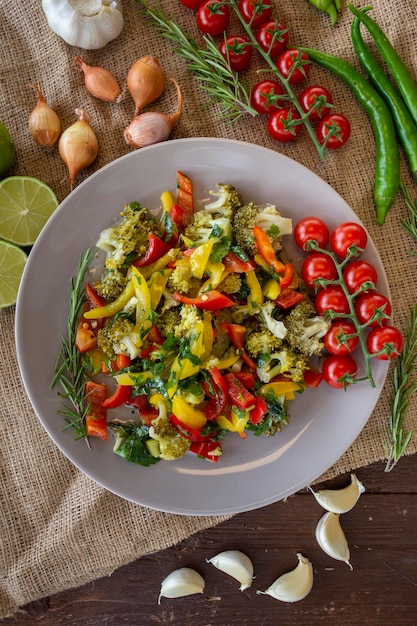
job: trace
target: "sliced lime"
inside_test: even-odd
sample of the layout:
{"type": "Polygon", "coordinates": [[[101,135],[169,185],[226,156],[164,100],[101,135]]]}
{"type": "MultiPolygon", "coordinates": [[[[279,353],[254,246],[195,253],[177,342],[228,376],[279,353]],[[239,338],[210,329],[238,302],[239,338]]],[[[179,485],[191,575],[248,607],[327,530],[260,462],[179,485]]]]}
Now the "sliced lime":
{"type": "Polygon", "coordinates": [[[47,221],[58,205],[58,201],[53,191],[44,183],[36,178],[25,176],[12,176],[0,181],[0,237],[17,245],[26,246],[33,244],[47,221]]]}
{"type": "Polygon", "coordinates": [[[22,275],[27,259],[26,253],[17,246],[0,240],[0,308],[5,308],[16,303],[18,291],[22,275]]]}

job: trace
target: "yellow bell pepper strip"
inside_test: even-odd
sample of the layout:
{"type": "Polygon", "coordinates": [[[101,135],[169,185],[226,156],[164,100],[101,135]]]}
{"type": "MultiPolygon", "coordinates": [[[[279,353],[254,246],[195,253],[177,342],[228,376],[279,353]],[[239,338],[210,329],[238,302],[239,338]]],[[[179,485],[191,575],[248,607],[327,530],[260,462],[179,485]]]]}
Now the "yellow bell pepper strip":
{"type": "Polygon", "coordinates": [[[250,416],[249,411],[240,409],[236,406],[232,406],[231,411],[231,420],[236,432],[242,437],[240,438],[246,438],[246,433],[244,432],[247,425],[249,421],[250,416]]]}
{"type": "Polygon", "coordinates": [[[148,285],[150,297],[151,305],[154,311],[156,309],[162,296],[167,283],[169,277],[172,272],[172,269],[167,268],[153,274],[148,281],[148,285]]]}
{"type": "Polygon", "coordinates": [[[203,411],[195,408],[188,403],[181,397],[175,394],[172,400],[172,413],[183,423],[185,427],[195,430],[201,430],[205,426],[207,419],[203,411]]]}
{"type": "Polygon", "coordinates": [[[201,279],[204,273],[212,251],[214,242],[214,239],[210,239],[205,243],[200,245],[193,249],[193,251],[189,258],[191,272],[194,277],[201,279]]]}
{"type": "Polygon", "coordinates": [[[247,330],[245,326],[237,324],[233,324],[221,323],[220,328],[222,332],[226,332],[229,336],[230,340],[240,356],[246,364],[251,370],[256,370],[257,366],[256,363],[248,353],[246,348],[245,341],[245,336],[247,330]]]}
{"type": "Polygon", "coordinates": [[[141,343],[152,327],[153,323],[151,318],[152,314],[150,292],[146,281],[144,277],[136,267],[132,267],[132,281],[134,286],[136,299],[137,299],[136,310],[136,317],[135,330],[139,336],[139,340],[141,343]]]}
{"type": "Polygon", "coordinates": [[[247,304],[249,311],[255,311],[262,304],[264,299],[261,286],[254,270],[248,270],[245,275],[248,287],[249,287],[250,292],[247,299],[247,304]]]}
{"type": "Polygon", "coordinates": [[[291,394],[298,391],[302,391],[304,387],[301,383],[297,383],[290,380],[286,381],[278,381],[264,384],[259,390],[259,393],[264,396],[265,396],[268,391],[272,390],[276,396],[286,396],[287,394],[291,394]]]}
{"type": "Polygon", "coordinates": [[[192,181],[190,178],[180,171],[177,171],[177,200],[178,204],[183,210],[183,223],[188,224],[194,212],[194,207],[193,188],[192,181]]]}
{"type": "Polygon", "coordinates": [[[276,279],[270,278],[265,284],[263,288],[263,293],[264,297],[269,299],[272,300],[276,300],[281,292],[281,288],[278,281],[276,279]]]}
{"type": "Polygon", "coordinates": [[[114,376],[115,381],[120,385],[141,386],[150,379],[154,379],[154,375],[150,372],[122,372],[114,376]]]}
{"type": "Polygon", "coordinates": [[[229,307],[234,306],[235,302],[219,291],[214,289],[193,298],[189,297],[177,292],[172,293],[173,298],[184,304],[196,305],[198,309],[216,311],[229,307]]]}
{"type": "Polygon", "coordinates": [[[148,236],[149,245],[145,255],[141,258],[134,261],[132,265],[136,267],[141,267],[149,265],[157,261],[163,256],[172,248],[171,244],[164,241],[151,232],[148,236]]]}
{"type": "Polygon", "coordinates": [[[203,316],[203,342],[204,350],[201,356],[202,361],[208,358],[211,352],[213,346],[214,338],[214,333],[212,323],[212,316],[210,312],[205,312],[203,316]]]}
{"type": "Polygon", "coordinates": [[[145,279],[149,279],[153,273],[164,269],[172,263],[177,257],[179,252],[178,248],[171,248],[168,252],[155,262],[151,264],[141,268],[141,272],[145,279]]]}
{"type": "Polygon", "coordinates": [[[165,191],[161,194],[160,198],[162,205],[162,211],[169,214],[171,208],[175,203],[175,199],[173,195],[169,190],[165,191]]]}
{"type": "Polygon", "coordinates": [[[207,351],[204,335],[205,329],[205,322],[202,320],[196,324],[191,336],[189,344],[189,351],[184,354],[178,354],[171,365],[167,386],[169,398],[172,398],[178,388],[178,382],[196,374],[200,370],[203,358],[207,351]]]}
{"type": "Polygon", "coordinates": [[[106,318],[112,316],[121,311],[135,294],[135,288],[132,280],[129,280],[126,286],[120,295],[113,301],[103,306],[97,307],[83,313],[86,319],[93,319],[106,318]]]}
{"type": "Polygon", "coordinates": [[[236,428],[232,421],[226,415],[222,414],[216,418],[216,421],[220,428],[226,430],[233,432],[236,432],[236,428]]]}
{"type": "Polygon", "coordinates": [[[193,442],[201,442],[206,441],[217,435],[219,429],[211,429],[205,434],[202,433],[202,429],[193,429],[189,427],[175,415],[172,413],[170,416],[170,421],[179,431],[181,435],[193,442]]]}
{"type": "Polygon", "coordinates": [[[106,387],[104,384],[91,381],[86,381],[84,389],[84,399],[87,407],[86,416],[86,429],[87,435],[99,438],[105,441],[108,439],[106,409],[102,407],[107,395],[106,387]]]}
{"type": "Polygon", "coordinates": [[[201,286],[200,293],[217,287],[221,282],[229,273],[229,271],[225,270],[225,267],[222,262],[217,262],[213,263],[209,260],[206,265],[205,272],[210,278],[201,286]]]}
{"type": "MultiPolygon", "coordinates": [[[[241,358],[239,354],[235,354],[220,360],[216,362],[216,367],[220,370],[224,370],[229,368],[239,361],[240,357],[241,358]]],[[[202,369],[205,369],[204,365],[205,365],[203,362],[202,369]]]]}

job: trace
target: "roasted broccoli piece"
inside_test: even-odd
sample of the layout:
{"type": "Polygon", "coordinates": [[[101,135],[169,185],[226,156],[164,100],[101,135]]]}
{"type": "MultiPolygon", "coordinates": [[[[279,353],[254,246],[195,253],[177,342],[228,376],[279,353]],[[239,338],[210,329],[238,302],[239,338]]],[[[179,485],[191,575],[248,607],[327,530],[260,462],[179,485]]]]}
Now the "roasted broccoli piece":
{"type": "Polygon", "coordinates": [[[159,227],[146,208],[141,207],[136,201],[124,206],[122,214],[122,220],[113,227],[102,231],[96,245],[99,248],[107,252],[107,257],[105,263],[106,269],[116,269],[121,267],[125,262],[127,257],[133,253],[140,257],[146,253],[149,244],[148,235],[152,233],[159,235],[159,227]]]}
{"type": "Polygon", "coordinates": [[[253,231],[254,226],[258,226],[266,232],[273,246],[276,250],[280,248],[280,242],[283,236],[292,233],[292,220],[281,215],[274,205],[257,206],[252,202],[239,207],[236,211],[233,220],[233,227],[236,243],[244,250],[252,256],[258,253],[258,251],[253,231]]]}
{"type": "Polygon", "coordinates": [[[138,356],[140,349],[140,339],[135,329],[135,325],[129,318],[122,316],[118,316],[113,319],[108,321],[103,328],[99,329],[97,333],[97,345],[101,348],[108,358],[112,359],[118,354],[123,354],[129,356],[132,360],[138,356]]]}
{"type": "Polygon", "coordinates": [[[223,292],[227,294],[234,294],[239,292],[241,287],[242,280],[240,275],[236,273],[233,273],[226,276],[220,283],[217,288],[218,290],[223,292]]]}
{"type": "Polygon", "coordinates": [[[309,300],[305,299],[294,306],[285,319],[285,324],[288,330],[286,340],[291,348],[307,356],[320,355],[325,346],[321,340],[328,331],[330,327],[330,321],[321,316],[317,315],[313,305],[309,300]]]}
{"type": "Polygon", "coordinates": [[[286,347],[282,347],[280,350],[271,354],[263,354],[258,358],[257,365],[257,375],[262,382],[267,383],[271,381],[276,376],[283,374],[289,374],[294,382],[302,382],[304,379],[304,373],[308,366],[308,358],[306,355],[297,353],[286,347]]]}
{"type": "Polygon", "coordinates": [[[180,325],[181,321],[181,316],[180,312],[179,307],[172,307],[162,312],[158,317],[155,322],[163,337],[173,336],[176,328],[180,325]]]}
{"type": "Polygon", "coordinates": [[[185,229],[183,237],[188,246],[197,246],[207,242],[210,239],[220,240],[224,237],[231,240],[233,234],[231,220],[226,217],[214,215],[203,209],[194,213],[189,224],[185,229]]]}
{"type": "Polygon", "coordinates": [[[217,183],[217,190],[210,191],[210,195],[215,196],[216,200],[204,204],[204,210],[209,213],[218,217],[223,217],[232,220],[233,217],[237,209],[242,206],[243,202],[242,197],[235,187],[229,184],[217,183]]]}
{"type": "Polygon", "coordinates": [[[125,287],[128,281],[127,275],[119,269],[115,268],[106,268],[103,273],[99,281],[94,283],[94,287],[99,295],[108,300],[113,300],[118,297],[125,287]]]}
{"type": "Polygon", "coordinates": [[[200,310],[194,305],[182,305],[180,311],[180,322],[177,326],[175,330],[175,337],[180,338],[189,338],[195,331],[197,323],[198,325],[201,321],[202,317],[200,310]]]}
{"type": "Polygon", "coordinates": [[[190,448],[191,442],[180,435],[179,431],[172,425],[169,419],[167,408],[167,404],[162,397],[158,404],[159,413],[158,417],[153,420],[149,430],[149,436],[157,441],[159,445],[159,455],[161,459],[169,461],[182,457],[190,448]]]}
{"type": "Polygon", "coordinates": [[[170,275],[168,281],[168,288],[172,291],[187,294],[194,288],[198,288],[200,285],[200,281],[196,278],[192,276],[191,270],[189,266],[185,265],[178,264],[173,270],[170,275]]]}
{"type": "Polygon", "coordinates": [[[263,354],[270,354],[279,350],[282,344],[282,340],[278,338],[266,328],[259,331],[256,331],[249,334],[246,340],[246,347],[250,354],[255,358],[263,354]]]}

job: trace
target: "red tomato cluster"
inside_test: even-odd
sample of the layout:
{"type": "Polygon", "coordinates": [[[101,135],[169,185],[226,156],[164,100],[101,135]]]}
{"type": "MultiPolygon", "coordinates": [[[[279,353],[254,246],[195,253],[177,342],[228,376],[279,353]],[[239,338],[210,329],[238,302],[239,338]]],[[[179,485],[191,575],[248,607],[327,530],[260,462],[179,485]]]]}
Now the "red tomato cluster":
{"type": "Polygon", "coordinates": [[[326,383],[333,387],[340,388],[346,386],[345,376],[355,378],[359,369],[351,354],[358,346],[359,340],[358,332],[352,314],[356,317],[357,322],[366,333],[366,348],[370,355],[375,355],[375,359],[386,360],[396,357],[401,351],[403,346],[403,337],[400,331],[389,323],[392,310],[391,302],[385,295],[377,291],[377,272],[372,264],[362,259],[358,258],[367,245],[367,233],[360,224],[353,222],[346,222],[338,226],[330,233],[326,223],[316,217],[306,217],[299,221],[294,228],[294,238],[297,246],[304,250],[308,250],[308,243],[314,240],[323,251],[329,244],[331,252],[341,261],[339,268],[345,289],[339,284],[320,285],[320,279],[332,281],[340,280],[339,272],[333,257],[319,250],[310,251],[304,261],[301,270],[302,278],[308,287],[315,289],[315,307],[318,315],[324,315],[330,310],[335,313],[329,330],[322,340],[328,355],[323,359],[322,376],[326,383]],[[353,252],[352,258],[346,259],[353,252]]]}

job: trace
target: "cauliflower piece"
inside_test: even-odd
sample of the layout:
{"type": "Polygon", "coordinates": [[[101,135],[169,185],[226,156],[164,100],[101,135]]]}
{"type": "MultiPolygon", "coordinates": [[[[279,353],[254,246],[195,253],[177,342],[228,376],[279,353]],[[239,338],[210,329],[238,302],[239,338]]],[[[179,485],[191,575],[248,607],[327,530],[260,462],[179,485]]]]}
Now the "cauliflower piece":
{"type": "Polygon", "coordinates": [[[258,320],[262,326],[267,328],[275,337],[282,340],[286,338],[288,331],[286,325],[280,320],[274,319],[273,314],[276,309],[275,305],[273,301],[265,301],[259,308],[255,313],[258,320]]]}
{"type": "Polygon", "coordinates": [[[267,355],[265,354],[259,357],[257,365],[257,374],[260,380],[264,383],[268,383],[276,376],[282,374],[289,374],[294,382],[302,382],[304,378],[304,373],[308,368],[308,356],[294,352],[290,349],[283,347],[280,351],[267,355]]]}
{"type": "Polygon", "coordinates": [[[275,250],[281,249],[281,237],[292,233],[292,220],[281,215],[274,205],[257,206],[252,202],[238,208],[234,216],[233,223],[233,227],[236,243],[253,257],[258,251],[253,231],[254,226],[258,226],[266,232],[275,250]]]}

